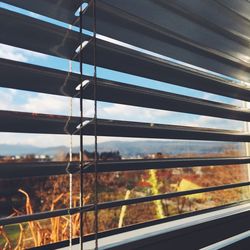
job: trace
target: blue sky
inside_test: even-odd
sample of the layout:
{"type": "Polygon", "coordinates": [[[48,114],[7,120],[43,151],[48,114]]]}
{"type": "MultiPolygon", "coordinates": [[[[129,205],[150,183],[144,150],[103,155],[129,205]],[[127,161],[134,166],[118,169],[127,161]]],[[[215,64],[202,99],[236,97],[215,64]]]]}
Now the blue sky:
{"type": "MultiPolygon", "coordinates": [[[[150,122],[168,124],[208,127],[215,128],[232,129],[243,130],[243,122],[233,121],[222,119],[173,112],[167,111],[155,110],[129,106],[106,103],[98,103],[98,117],[122,120],[127,120],[143,122],[150,122]]],[[[0,110],[10,110],[69,115],[71,102],[70,98],[10,89],[4,88],[0,88],[0,110]]],[[[134,76],[106,69],[98,68],[97,73],[99,77],[136,85],[195,97],[232,104],[237,105],[241,105],[240,101],[220,96],[180,87],[174,85],[134,76]]],[[[58,69],[68,71],[70,61],[59,58],[0,44],[0,57],[58,69]]],[[[64,145],[68,145],[69,141],[68,136],[33,135],[2,133],[0,143],[9,143],[13,144],[20,143],[37,145],[38,144],[45,147],[49,146],[64,145]]],[[[0,2],[0,8],[6,8],[48,22],[68,28],[68,24],[63,23],[28,11],[22,10],[0,2]]],[[[89,101],[85,101],[85,115],[90,117],[93,113],[93,102],[89,101]]],[[[73,115],[79,115],[79,101],[76,99],[72,99],[73,115]]],[[[84,72],[89,75],[92,75],[92,67],[88,65],[84,65],[84,72]]],[[[73,61],[72,66],[72,70],[78,73],[79,64],[73,61]]],[[[86,143],[91,143],[92,139],[86,137],[86,143]]],[[[110,138],[100,138],[100,141],[110,140],[110,138]]],[[[164,57],[164,58],[178,63],[178,61],[164,57]]],[[[74,26],[70,28],[76,29],[74,26]]],[[[77,143],[78,139],[74,139],[77,143]]],[[[153,53],[144,51],[146,53],[153,53]]]]}

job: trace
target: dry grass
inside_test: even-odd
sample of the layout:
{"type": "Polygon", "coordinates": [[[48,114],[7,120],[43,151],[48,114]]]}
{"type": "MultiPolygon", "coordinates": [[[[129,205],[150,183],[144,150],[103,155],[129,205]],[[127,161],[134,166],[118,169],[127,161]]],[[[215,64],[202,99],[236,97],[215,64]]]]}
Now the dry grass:
{"type": "MultiPolygon", "coordinates": [[[[127,206],[125,205],[121,207],[121,210],[119,218],[118,228],[121,228],[123,224],[124,219],[126,212],[127,206]]],[[[128,200],[130,196],[131,191],[129,190],[127,190],[125,196],[124,200],[128,200]]]]}
{"type": "MultiPolygon", "coordinates": [[[[18,237],[17,242],[13,242],[10,238],[3,226],[0,227],[0,234],[5,242],[2,250],[7,250],[11,249],[18,250],[24,249],[30,247],[35,247],[51,243],[69,239],[70,235],[70,222],[72,229],[72,236],[78,235],[79,231],[79,214],[72,216],[68,216],[54,217],[46,220],[40,221],[30,221],[26,223],[18,223],[19,233],[18,237]]],[[[22,189],[17,190],[25,196],[25,214],[29,215],[34,213],[29,195],[27,192],[22,189]]],[[[54,211],[57,203],[63,199],[63,196],[69,194],[64,194],[62,193],[53,199],[51,204],[50,211],[54,211]]],[[[73,203],[75,207],[79,201],[79,197],[73,197],[73,203]]],[[[16,210],[11,216],[22,215],[20,211],[16,210]]],[[[84,202],[88,202],[89,196],[84,197],[84,202]]]]}

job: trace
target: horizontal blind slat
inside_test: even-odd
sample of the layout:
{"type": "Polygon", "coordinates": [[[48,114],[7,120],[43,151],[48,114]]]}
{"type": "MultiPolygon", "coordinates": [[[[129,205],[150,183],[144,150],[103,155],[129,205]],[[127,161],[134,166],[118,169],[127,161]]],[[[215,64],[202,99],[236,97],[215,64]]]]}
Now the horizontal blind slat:
{"type": "MultiPolygon", "coordinates": [[[[242,132],[227,130],[194,127],[169,125],[148,123],[120,121],[113,120],[97,119],[97,135],[99,136],[147,138],[168,139],[184,139],[197,140],[220,141],[250,142],[250,135],[246,133],[242,132]]],[[[0,132],[34,133],[63,134],[78,134],[82,128],[84,135],[94,135],[94,123],[92,118],[85,117],[84,120],[86,124],[81,128],[77,128],[79,124],[79,117],[71,117],[55,115],[9,111],[0,111],[0,116],[1,120],[0,127],[0,132]]]]}
{"type": "Polygon", "coordinates": [[[83,1],[84,0],[35,0],[37,1],[31,0],[20,1],[18,0],[3,0],[2,2],[22,8],[42,15],[47,16],[54,19],[59,20],[66,23],[72,24],[76,18],[74,14],[80,6],[83,1]]]}
{"type": "Polygon", "coordinates": [[[79,75],[75,73],[62,71],[46,67],[38,66],[27,63],[20,62],[6,59],[0,58],[0,72],[1,78],[0,87],[3,87],[16,89],[30,91],[39,92],[49,94],[68,96],[74,96],[76,93],[75,87],[79,84],[79,75]]]}
{"type": "Polygon", "coordinates": [[[2,43],[21,48],[55,56],[68,59],[72,59],[79,44],[79,37],[78,33],[68,29],[43,21],[27,16],[11,11],[4,9],[0,9],[0,26],[1,30],[0,37],[0,43],[2,43]]]}
{"type": "MultiPolygon", "coordinates": [[[[79,74],[64,71],[36,65],[0,58],[0,66],[1,79],[0,86],[4,87],[45,93],[59,95],[76,96],[77,92],[75,89],[79,83],[79,74]],[[11,73],[15,70],[15,74],[11,73]]],[[[214,92],[225,96],[243,100],[250,101],[250,88],[245,87],[238,84],[233,84],[229,82],[216,80],[212,80],[202,87],[203,91],[214,92]]],[[[108,87],[111,92],[115,87],[120,88],[123,86],[131,87],[130,93],[142,90],[152,91],[152,97],[154,93],[164,93],[164,92],[153,90],[146,88],[133,87],[130,85],[123,84],[113,81],[97,78],[97,87],[102,90],[97,92],[102,95],[102,91],[107,91],[108,87]]],[[[86,93],[82,93],[87,97],[92,98],[88,90],[85,88],[86,93]]],[[[112,102],[115,97],[110,95],[109,97],[112,102]]],[[[93,80],[90,76],[84,76],[88,79],[93,80]]],[[[127,102],[134,101],[127,98],[127,102]]],[[[205,81],[200,78],[200,82],[205,81]]],[[[151,103],[147,103],[146,105],[151,105],[151,103]]],[[[120,98],[125,99],[122,95],[120,98]]]]}
{"type": "Polygon", "coordinates": [[[6,132],[29,133],[34,133],[57,134],[72,134],[79,122],[79,118],[75,117],[71,117],[57,115],[45,114],[31,113],[11,111],[0,111],[0,121],[1,119],[0,128],[0,132],[6,132]]]}
{"type": "MultiPolygon", "coordinates": [[[[96,45],[97,45],[96,52],[96,60],[97,66],[121,72],[155,80],[180,86],[199,90],[221,95],[225,95],[225,85],[220,83],[230,83],[231,86],[239,84],[228,81],[224,78],[213,75],[205,71],[202,71],[181,65],[165,58],[141,51],[132,49],[126,46],[122,46],[104,40],[98,39],[96,45]]],[[[93,64],[92,52],[93,50],[93,43],[90,43],[84,50],[83,62],[93,64]]],[[[228,90],[227,95],[232,96],[236,94],[230,94],[228,90]]]]}
{"type": "Polygon", "coordinates": [[[122,200],[107,202],[98,204],[98,209],[104,209],[111,208],[119,206],[137,204],[145,202],[148,202],[163,199],[168,199],[182,196],[196,194],[210,192],[222,190],[226,190],[228,189],[241,187],[245,187],[250,185],[250,182],[243,182],[241,183],[229,184],[217,186],[209,187],[202,188],[184,191],[182,191],[170,193],[156,195],[130,199],[126,200],[122,200]]]}
{"type": "MultiPolygon", "coordinates": [[[[97,66],[135,75],[140,76],[181,86],[222,95],[225,93],[225,85],[220,84],[228,81],[212,76],[207,73],[201,72],[181,66],[167,60],[152,55],[137,51],[105,41],[97,39],[97,66]]],[[[15,46],[69,59],[76,58],[75,50],[79,44],[79,40],[78,33],[73,31],[26,16],[6,10],[0,9],[1,28],[2,30],[0,37],[0,42],[15,46]],[[9,19],[11,22],[4,22],[9,19]]],[[[89,44],[84,50],[84,63],[93,64],[92,49],[93,44],[89,44]]],[[[227,91],[228,95],[232,97],[239,96],[231,91],[227,91]]],[[[233,88],[236,90],[241,88],[237,86],[233,88]]],[[[87,35],[83,40],[90,39],[87,35]]],[[[247,99],[243,95],[241,99],[247,99]]]]}
{"type": "MultiPolygon", "coordinates": [[[[141,107],[180,112],[215,117],[245,121],[250,121],[250,113],[248,109],[244,109],[236,106],[200,99],[168,92],[155,90],[150,88],[140,87],[122,83],[100,79],[97,79],[97,100],[100,101],[130,105],[141,107]]],[[[94,100],[93,92],[94,88],[94,84],[92,80],[84,87],[83,96],[86,99],[94,100]]]]}
{"type": "MultiPolygon", "coordinates": [[[[208,101],[197,98],[194,98],[151,89],[97,78],[97,98],[99,101],[110,102],[129,105],[133,105],[142,107],[190,113],[245,121],[250,121],[250,112],[246,109],[241,108],[231,105],[208,101]]],[[[77,96],[76,86],[78,85],[79,79],[79,75],[74,73],[70,73],[63,71],[10,60],[6,59],[0,59],[0,66],[1,81],[0,86],[5,87],[51,94],[70,96],[72,97],[77,96]]],[[[90,77],[90,82],[84,89],[83,97],[87,99],[93,100],[93,81],[90,77]]],[[[245,88],[244,93],[249,94],[250,99],[250,91],[245,88]]]]}
{"type": "MultiPolygon", "coordinates": [[[[98,18],[97,16],[98,32],[102,34],[135,46],[143,48],[182,61],[213,71],[245,81],[250,81],[249,63],[243,59],[244,53],[248,55],[249,46],[244,46],[230,37],[228,39],[219,32],[212,30],[206,25],[202,26],[200,22],[198,23],[192,22],[188,19],[180,25],[180,21],[184,17],[176,14],[163,5],[167,3],[164,1],[136,1],[136,4],[131,4],[132,1],[102,0],[97,3],[98,18]],[[187,27],[184,31],[188,34],[183,34],[183,27],[187,27]],[[161,17],[168,15],[168,19],[161,17]],[[159,14],[156,9],[160,9],[159,14]],[[171,21],[167,22],[171,16],[171,21]]],[[[89,16],[84,19],[85,27],[91,28],[92,20],[89,16]]],[[[244,45],[250,42],[244,38],[244,45]]],[[[233,19],[230,15],[228,18],[233,19]]]]}
{"type": "MultiPolygon", "coordinates": [[[[250,157],[218,157],[214,158],[177,158],[157,159],[149,160],[151,159],[133,160],[109,161],[98,161],[97,166],[97,172],[104,173],[120,171],[122,172],[127,171],[141,171],[151,169],[162,169],[183,168],[198,167],[217,166],[221,166],[246,164],[250,163],[250,157]]],[[[75,161],[73,162],[14,162],[0,163],[0,179],[5,179],[18,178],[38,176],[46,176],[61,175],[69,173],[77,173],[80,171],[79,162],[75,161]]],[[[82,171],[84,173],[94,173],[94,164],[91,162],[86,162],[84,167],[82,171]]]]}

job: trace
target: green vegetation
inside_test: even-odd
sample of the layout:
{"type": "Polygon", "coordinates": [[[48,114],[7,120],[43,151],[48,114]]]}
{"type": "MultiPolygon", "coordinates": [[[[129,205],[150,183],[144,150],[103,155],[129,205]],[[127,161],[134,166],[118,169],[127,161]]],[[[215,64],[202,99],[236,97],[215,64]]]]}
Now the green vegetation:
{"type": "Polygon", "coordinates": [[[8,240],[10,241],[11,246],[16,246],[19,238],[20,233],[20,229],[18,224],[13,224],[15,225],[7,225],[3,227],[0,227],[0,249],[3,249],[8,240]]]}

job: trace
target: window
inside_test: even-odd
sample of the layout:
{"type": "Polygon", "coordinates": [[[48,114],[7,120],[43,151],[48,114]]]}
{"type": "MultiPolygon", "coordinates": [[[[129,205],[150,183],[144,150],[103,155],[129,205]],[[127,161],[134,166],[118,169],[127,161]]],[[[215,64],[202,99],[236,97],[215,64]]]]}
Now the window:
{"type": "Polygon", "coordinates": [[[0,21],[1,25],[0,44],[0,215],[0,248],[25,248],[38,247],[50,244],[53,249],[95,239],[98,247],[98,238],[210,211],[249,202],[249,145],[250,137],[248,125],[250,119],[248,102],[250,98],[248,64],[246,40],[239,32],[246,33],[244,21],[234,14],[229,15],[239,26],[225,23],[223,18],[214,14],[214,8],[220,8],[221,15],[229,18],[226,8],[218,2],[191,1],[189,6],[186,1],[128,1],[118,0],[66,1],[29,0],[23,1],[5,0],[0,3],[0,21]],[[215,18],[211,21],[211,12],[215,18]]]}

